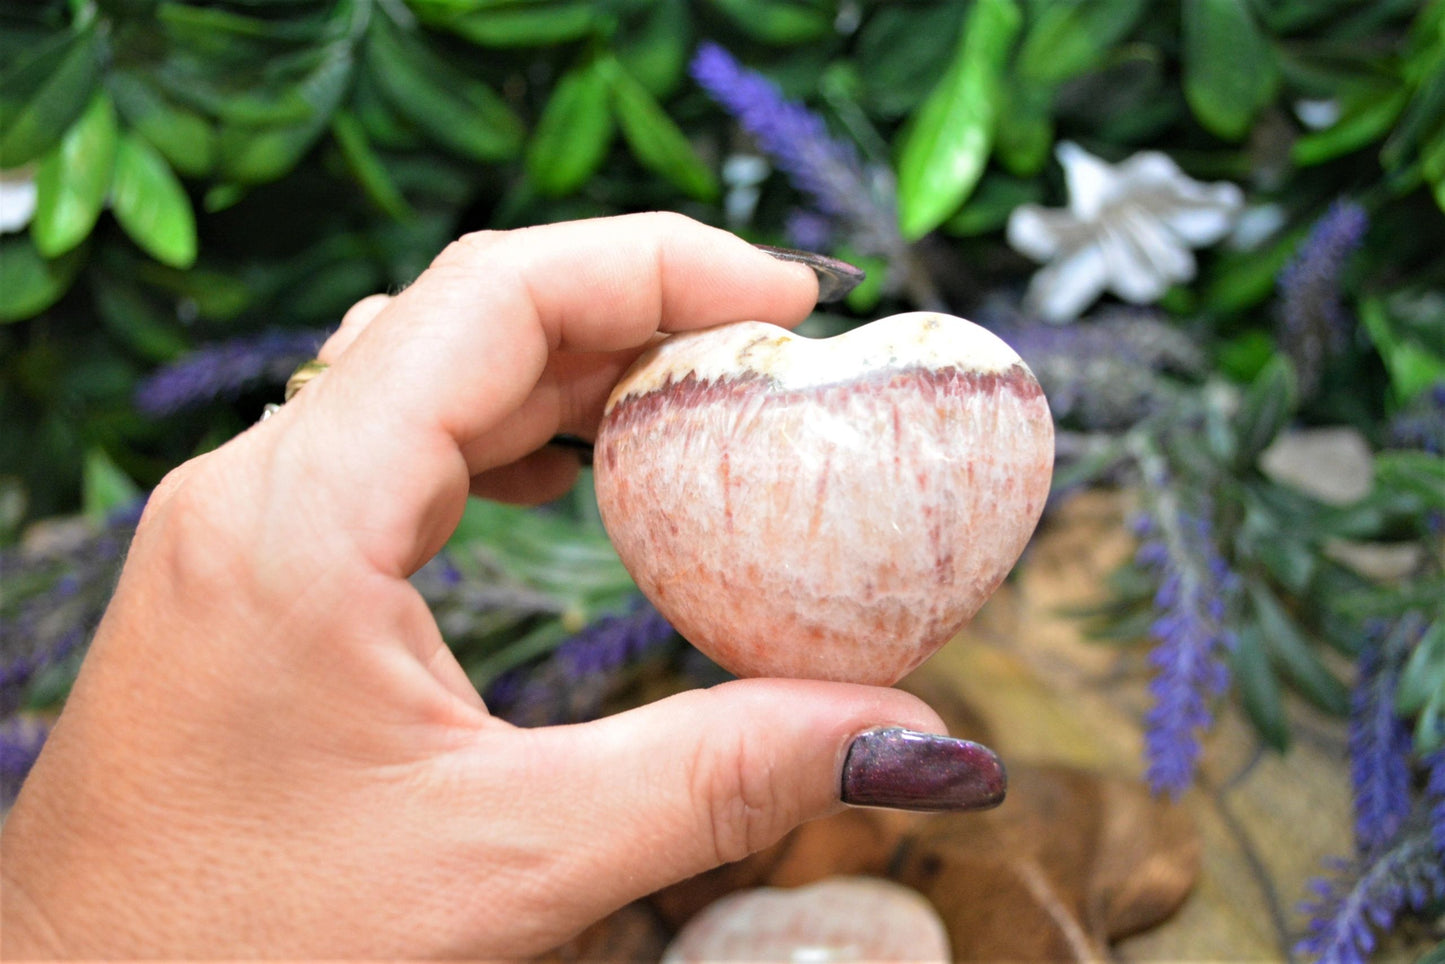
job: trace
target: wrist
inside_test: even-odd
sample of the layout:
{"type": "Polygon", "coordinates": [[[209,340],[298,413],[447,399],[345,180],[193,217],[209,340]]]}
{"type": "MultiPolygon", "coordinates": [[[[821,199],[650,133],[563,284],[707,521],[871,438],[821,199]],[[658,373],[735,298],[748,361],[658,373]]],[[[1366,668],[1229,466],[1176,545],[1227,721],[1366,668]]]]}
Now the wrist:
{"type": "Polygon", "coordinates": [[[64,941],[43,904],[32,895],[24,869],[23,843],[17,842],[12,823],[8,820],[0,834],[0,958],[10,960],[66,957],[64,941]]]}

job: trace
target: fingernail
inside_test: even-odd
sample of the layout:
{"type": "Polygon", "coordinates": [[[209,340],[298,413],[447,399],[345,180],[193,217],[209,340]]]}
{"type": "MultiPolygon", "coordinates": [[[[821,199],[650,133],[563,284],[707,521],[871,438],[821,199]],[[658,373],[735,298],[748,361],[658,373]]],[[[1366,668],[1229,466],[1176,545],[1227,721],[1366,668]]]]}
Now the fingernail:
{"type": "Polygon", "coordinates": [[[574,435],[560,434],[552,437],[547,444],[551,447],[574,453],[583,467],[590,467],[593,463],[594,448],[593,443],[574,435]]]}
{"type": "Polygon", "coordinates": [[[816,253],[768,245],[758,244],[757,248],[780,260],[804,264],[811,268],[817,277],[819,286],[818,302],[823,303],[842,299],[865,279],[867,273],[862,269],[841,260],[816,253]]]}
{"type": "Polygon", "coordinates": [[[971,741],[895,728],[885,728],[862,733],[849,746],[842,773],[842,802],[851,805],[919,811],[965,811],[992,808],[1003,801],[1008,781],[1003,765],[991,749],[971,741]]]}

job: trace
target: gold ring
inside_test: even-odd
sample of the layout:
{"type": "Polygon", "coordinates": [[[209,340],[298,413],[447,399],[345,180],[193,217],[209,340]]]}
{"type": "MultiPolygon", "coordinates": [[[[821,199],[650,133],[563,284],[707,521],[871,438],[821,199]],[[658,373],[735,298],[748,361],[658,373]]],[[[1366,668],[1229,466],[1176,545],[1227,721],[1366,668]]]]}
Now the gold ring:
{"type": "Polygon", "coordinates": [[[283,399],[288,402],[308,383],[328,369],[329,365],[316,359],[312,359],[305,362],[296,369],[286,382],[283,399]]]}
{"type": "MultiPolygon", "coordinates": [[[[328,365],[316,359],[312,359],[305,362],[297,368],[287,380],[284,391],[283,402],[289,402],[305,385],[328,369],[328,365]]],[[[259,422],[264,422],[276,413],[281,408],[281,404],[271,403],[264,406],[259,422]]]]}

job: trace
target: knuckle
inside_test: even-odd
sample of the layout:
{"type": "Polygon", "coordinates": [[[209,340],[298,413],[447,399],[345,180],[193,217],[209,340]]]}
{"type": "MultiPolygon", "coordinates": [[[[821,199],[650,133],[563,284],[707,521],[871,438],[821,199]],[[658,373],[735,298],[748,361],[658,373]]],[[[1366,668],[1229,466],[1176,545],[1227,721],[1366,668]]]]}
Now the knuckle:
{"type": "Polygon", "coordinates": [[[667,234],[692,230],[696,229],[701,223],[682,213],[671,211],[658,211],[644,215],[653,221],[658,230],[667,234]]]}
{"type": "Polygon", "coordinates": [[[199,593],[230,584],[233,575],[225,563],[235,552],[235,536],[229,527],[219,524],[217,520],[228,518],[228,513],[218,511],[219,493],[225,489],[216,483],[214,461],[205,456],[187,463],[167,474],[148,503],[138,526],[136,548],[144,552],[149,564],[159,564],[168,576],[168,583],[178,593],[199,593]]]}
{"type": "Polygon", "coordinates": [[[674,243],[679,243],[706,228],[701,223],[684,214],[668,211],[660,211],[639,215],[644,219],[647,229],[652,235],[660,258],[674,243]]]}
{"type": "Polygon", "coordinates": [[[716,749],[705,749],[700,753],[694,799],[699,800],[703,811],[701,818],[716,864],[735,862],[776,842],[788,828],[788,815],[779,803],[776,781],[778,776],[770,754],[746,733],[742,732],[716,749]]]}
{"type": "Polygon", "coordinates": [[[432,268],[444,268],[474,263],[477,257],[494,249],[507,232],[492,230],[482,230],[464,234],[448,244],[443,249],[432,262],[432,268]]]}
{"type": "Polygon", "coordinates": [[[357,301],[343,316],[341,323],[342,327],[357,324],[364,320],[368,320],[390,303],[392,296],[384,293],[375,293],[357,301]]]}

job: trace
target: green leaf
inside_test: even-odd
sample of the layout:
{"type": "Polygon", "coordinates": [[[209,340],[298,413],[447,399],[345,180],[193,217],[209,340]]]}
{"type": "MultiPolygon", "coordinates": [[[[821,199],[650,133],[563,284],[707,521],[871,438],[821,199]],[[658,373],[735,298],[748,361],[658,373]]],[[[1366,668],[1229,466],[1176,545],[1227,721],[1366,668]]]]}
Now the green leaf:
{"type": "Polygon", "coordinates": [[[1418,496],[1428,508],[1445,509],[1445,457],[1417,451],[1392,451],[1378,454],[1374,460],[1374,467],[1376,484],[1395,491],[1411,493],[1418,496]]]}
{"type": "Polygon", "coordinates": [[[1019,76],[1032,84],[1052,84],[1061,82],[1096,67],[1114,44],[1131,30],[1146,6],[1144,0],[1067,0],[1044,5],[1023,41],[1018,56],[1019,76]]]}
{"type": "Polygon", "coordinates": [[[1234,426],[1238,441],[1236,452],[1237,464],[1245,467],[1254,465],[1259,456],[1274,440],[1293,415],[1298,405],[1297,381],[1292,366],[1286,357],[1279,355],[1274,358],[1253,381],[1244,395],[1240,408],[1234,419],[1234,426]]]}
{"type": "Polygon", "coordinates": [[[223,182],[214,185],[206,191],[203,197],[203,209],[208,213],[218,213],[232,207],[244,199],[248,192],[248,188],[244,185],[230,182],[223,182]]]}
{"type": "Polygon", "coordinates": [[[1402,671],[1396,695],[1396,709],[1403,716],[1407,717],[1421,710],[1430,702],[1439,702],[1445,705],[1445,622],[1437,622],[1429,628],[1412,651],[1402,671]]]}
{"type": "Polygon", "coordinates": [[[1184,0],[1182,26],[1184,78],[1183,84],[1186,101],[1202,125],[1214,134],[1229,140],[1238,140],[1248,132],[1256,112],[1272,97],[1275,81],[1274,56],[1267,40],[1253,20],[1244,0],[1184,0]]]}
{"type": "MultiPolygon", "coordinates": [[[[1417,718],[1413,738],[1416,751],[1421,754],[1431,754],[1445,746],[1445,693],[1437,693],[1437,697],[1426,704],[1417,718]]],[[[1423,956],[1417,964],[1445,964],[1445,942],[1423,956]]]]}
{"type": "Polygon", "coordinates": [[[119,112],[126,122],[161,152],[176,171],[186,176],[199,177],[208,174],[214,165],[216,150],[216,133],[211,123],[200,114],[170,102],[145,78],[127,70],[115,70],[108,74],[107,85],[119,112]]]}
{"type": "Polygon", "coordinates": [[[598,60],[598,68],[608,80],[613,111],[631,151],[642,165],[666,178],[685,193],[700,200],[713,200],[721,191],[712,173],[697,155],[683,133],[646,89],[614,58],[606,57],[598,60]]]}
{"type": "Polygon", "coordinates": [[[177,40],[188,47],[208,52],[211,44],[223,51],[228,44],[259,40],[273,46],[278,42],[293,43],[310,43],[318,40],[326,26],[326,20],[320,17],[282,18],[249,16],[214,7],[205,7],[166,0],[158,5],[155,15],[160,24],[177,40]]]}
{"type": "Polygon", "coordinates": [[[1271,334],[1257,329],[1247,329],[1221,341],[1214,352],[1216,369],[1226,378],[1237,382],[1254,381],[1275,356],[1277,345],[1271,334]]]}
{"type": "Polygon", "coordinates": [[[101,524],[111,512],[133,501],[139,496],[140,490],[134,481],[119,468],[102,448],[95,446],[86,451],[83,465],[82,482],[84,514],[94,523],[101,524]]]}
{"type": "Polygon", "coordinates": [[[262,296],[253,285],[238,277],[204,268],[179,269],[137,258],[134,267],[127,272],[127,276],[164,290],[176,298],[193,302],[197,318],[219,321],[230,321],[262,296]]]}
{"type": "Polygon", "coordinates": [[[1384,300],[1378,296],[1368,296],[1360,300],[1359,316],[1390,376],[1391,386],[1396,399],[1403,402],[1412,399],[1445,376],[1445,360],[1401,330],[1384,300]]]}
{"type": "Polygon", "coordinates": [[[1307,540],[1315,535],[1309,528],[1313,513],[1288,511],[1277,497],[1280,487],[1260,480],[1244,488],[1244,519],[1236,537],[1237,554],[1242,558],[1255,560],[1263,566],[1273,580],[1292,593],[1303,594],[1309,587],[1319,565],[1318,549],[1307,540]]]}
{"type": "Polygon", "coordinates": [[[713,4],[729,18],[739,29],[756,39],[769,44],[791,46],[818,40],[833,30],[833,17],[826,11],[813,4],[783,0],[712,0],[713,4]]]}
{"type": "Polygon", "coordinates": [[[1421,172],[1430,186],[1438,206],[1445,212],[1445,126],[1444,124],[1433,139],[1421,151],[1421,172]]]}
{"type": "Polygon", "coordinates": [[[1367,86],[1345,96],[1340,118],[1330,127],[1301,136],[1291,147],[1291,160],[1298,166],[1313,166],[1366,147],[1382,138],[1396,121],[1409,98],[1409,89],[1399,86],[1383,89],[1378,86],[1367,86]]]}
{"type": "Polygon", "coordinates": [[[1279,667],[1296,690],[1319,708],[1337,716],[1346,715],[1349,707],[1348,689],[1325,666],[1296,622],[1286,611],[1269,589],[1257,584],[1250,587],[1249,594],[1265,647],[1273,663],[1279,667]]]}
{"type": "Polygon", "coordinates": [[[598,11],[596,3],[577,1],[542,5],[522,5],[448,14],[440,17],[423,17],[427,22],[480,46],[505,48],[549,46],[569,42],[586,36],[592,31],[598,11]]]}
{"type": "Polygon", "coordinates": [[[504,672],[546,655],[569,637],[568,629],[558,620],[550,620],[524,634],[502,649],[466,667],[468,678],[478,691],[483,691],[504,672]]]}
{"type": "Polygon", "coordinates": [[[837,253],[844,260],[865,270],[865,276],[862,282],[846,295],[845,302],[851,311],[865,313],[874,309],[883,297],[889,266],[888,260],[882,257],[866,255],[847,249],[842,249],[837,253]]]}
{"type": "Polygon", "coordinates": [[[1380,151],[1380,160],[1385,169],[1392,172],[1402,169],[1424,141],[1445,122],[1445,44],[1442,44],[1425,59],[1431,66],[1419,76],[1413,96],[1380,151]]]}
{"type": "Polygon", "coordinates": [[[686,0],[658,0],[647,6],[641,24],[623,31],[617,42],[617,58],[626,65],[634,77],[656,97],[663,98],[674,91],[682,77],[692,42],[692,25],[686,0]]]}
{"type": "Polygon", "coordinates": [[[295,166],[316,141],[324,127],[315,125],[276,127],[226,126],[219,129],[217,141],[217,154],[220,161],[218,174],[234,184],[260,184],[278,180],[295,166]]]}
{"type": "Polygon", "coordinates": [[[168,317],[142,295],[136,287],[127,280],[98,275],[92,286],[98,315],[105,327],[139,355],[153,362],[166,362],[177,358],[189,349],[187,341],[176,328],[175,311],[171,310],[168,317]]]}
{"type": "Polygon", "coordinates": [[[854,61],[865,91],[870,113],[890,120],[905,114],[919,104],[945,71],[952,55],[967,12],[967,5],[955,3],[881,5],[868,16],[858,34],[854,61]]]}
{"type": "Polygon", "coordinates": [[[1078,77],[1060,92],[1061,111],[1091,125],[1093,137],[1100,143],[1119,145],[1130,144],[1156,144],[1165,141],[1187,116],[1189,110],[1179,95],[1177,73],[1170,57],[1151,43],[1119,45],[1099,69],[1078,77]]]}
{"type": "Polygon", "coordinates": [[[7,105],[7,109],[21,107],[51,77],[74,45],[76,33],[37,26],[0,31],[0,104],[7,105]]]}
{"type": "Polygon", "coordinates": [[[1436,617],[1412,651],[1402,671],[1396,697],[1396,709],[1403,717],[1416,716],[1414,739],[1417,752],[1423,755],[1432,753],[1445,745],[1445,615],[1438,611],[1440,597],[1437,593],[1435,604],[1437,608],[1436,617]]]}
{"type": "Polygon", "coordinates": [[[364,129],[354,115],[343,109],[336,112],[332,119],[332,132],[347,166],[372,202],[392,218],[403,219],[411,216],[414,212],[391,178],[384,165],[371,146],[364,129]]]}
{"type": "Polygon", "coordinates": [[[947,72],[915,114],[904,137],[898,165],[900,226],[905,238],[918,239],[944,222],[966,199],[981,176],[990,151],[1001,97],[1002,71],[1023,19],[1015,0],[978,0],[967,18],[960,44],[947,72]]]}
{"type": "Polygon", "coordinates": [[[1245,712],[1265,743],[1278,752],[1285,752],[1289,748],[1290,734],[1280,688],[1270,664],[1258,627],[1250,626],[1239,633],[1237,645],[1231,657],[1232,666],[1245,712]]]}
{"type": "Polygon", "coordinates": [[[570,193],[588,180],[606,157],[614,135],[609,82],[595,60],[568,71],[556,84],[531,137],[526,158],[527,170],[539,192],[555,196],[570,193]]]}
{"type": "Polygon", "coordinates": [[[305,121],[276,125],[229,124],[221,129],[218,141],[218,153],[222,175],[229,180],[241,183],[263,183],[278,179],[293,168],[321,136],[350,84],[354,63],[349,44],[342,42],[333,45],[320,60],[315,68],[293,92],[304,106],[305,121]]]}
{"type": "Polygon", "coordinates": [[[17,321],[32,317],[54,304],[66,291],[83,263],[82,248],[76,248],[56,259],[48,260],[40,256],[28,237],[0,238],[0,323],[17,321]]]}
{"type": "Polygon", "coordinates": [[[1032,178],[1042,170],[1048,161],[1054,141],[1053,90],[1045,85],[1012,80],[1000,87],[1002,104],[997,120],[995,138],[997,159],[1007,171],[1020,178],[1032,178]]]}
{"type": "Polygon", "coordinates": [[[450,544],[483,550],[508,575],[571,606],[585,608],[635,591],[635,586],[599,524],[574,520],[557,513],[548,513],[482,500],[470,501],[450,544]]]}
{"type": "Polygon", "coordinates": [[[99,53],[94,28],[86,28],[72,37],[56,60],[50,47],[0,75],[0,169],[17,167],[51,149],[86,108],[91,99],[99,67],[99,53]]]}
{"type": "Polygon", "coordinates": [[[521,148],[525,131],[521,123],[504,101],[484,84],[461,73],[429,49],[422,41],[391,26],[386,17],[376,16],[367,37],[367,71],[391,106],[444,147],[477,161],[497,161],[515,156],[521,148]]]}
{"type": "Polygon", "coordinates": [[[78,673],[85,651],[83,647],[58,662],[47,664],[36,673],[27,687],[24,708],[33,712],[57,712],[62,704],[68,697],[78,673]]]}
{"type": "Polygon", "coordinates": [[[1019,179],[997,174],[986,174],[981,180],[977,189],[958,213],[945,223],[944,230],[952,235],[973,236],[985,234],[1003,227],[1012,211],[1022,204],[1039,202],[1043,196],[1043,187],[1040,181],[1019,179]]]}
{"type": "Polygon", "coordinates": [[[112,192],[112,204],[115,217],[127,234],[142,248],[158,260],[173,267],[186,268],[194,263],[197,252],[196,222],[190,200],[177,177],[157,151],[137,135],[128,133],[121,137],[117,151],[112,192]]]}
{"type": "Polygon", "coordinates": [[[1239,312],[1259,304],[1275,292],[1279,273],[1293,256],[1306,232],[1301,229],[1281,236],[1264,248],[1245,251],[1220,251],[1215,260],[1213,276],[1206,289],[1205,302],[1213,311],[1225,313],[1239,312]]]}
{"type": "Polygon", "coordinates": [[[108,96],[102,90],[92,100],[91,104],[52,151],[44,157],[36,172],[36,210],[30,230],[36,246],[44,257],[54,258],[74,248],[88,237],[102,210],[110,188],[117,146],[118,126],[114,108],[108,96]]]}

